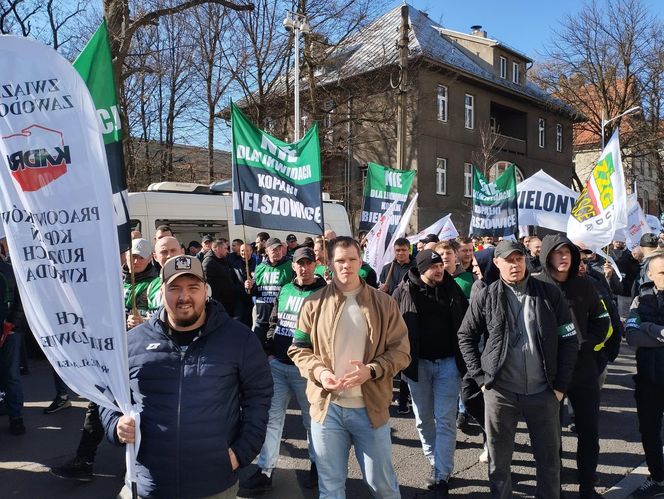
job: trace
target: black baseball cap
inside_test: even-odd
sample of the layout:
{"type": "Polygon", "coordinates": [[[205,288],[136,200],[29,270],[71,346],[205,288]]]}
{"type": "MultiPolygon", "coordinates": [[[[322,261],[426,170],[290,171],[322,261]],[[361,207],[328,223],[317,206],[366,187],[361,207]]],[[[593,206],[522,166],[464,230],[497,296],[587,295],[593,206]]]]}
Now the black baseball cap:
{"type": "Polygon", "coordinates": [[[659,240],[656,235],[652,233],[648,233],[643,235],[640,239],[639,245],[642,247],[653,248],[657,248],[659,240]]]}
{"type": "Polygon", "coordinates": [[[502,240],[496,245],[494,253],[494,258],[506,258],[511,254],[516,251],[524,255],[525,257],[526,253],[525,247],[517,241],[511,240],[502,240]]]}
{"type": "Polygon", "coordinates": [[[286,241],[288,242],[297,241],[297,237],[293,234],[288,234],[287,238],[286,236],[286,241]]]}
{"type": "Polygon", "coordinates": [[[298,247],[295,251],[293,255],[293,262],[298,263],[302,259],[307,259],[311,261],[316,261],[315,253],[312,248],[306,247],[298,247]]]}

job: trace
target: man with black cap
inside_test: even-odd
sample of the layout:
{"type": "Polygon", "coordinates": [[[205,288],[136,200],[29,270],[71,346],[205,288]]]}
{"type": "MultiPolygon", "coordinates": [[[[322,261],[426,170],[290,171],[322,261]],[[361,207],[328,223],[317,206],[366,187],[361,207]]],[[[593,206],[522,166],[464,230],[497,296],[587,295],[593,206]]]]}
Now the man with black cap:
{"type": "Polygon", "coordinates": [[[276,467],[279,456],[279,449],[287,410],[291,397],[295,396],[300,407],[303,424],[306,430],[309,449],[309,458],[311,463],[307,487],[314,487],[318,480],[315,458],[311,436],[311,421],[309,413],[309,404],[306,394],[306,379],[301,376],[298,369],[288,355],[288,349],[291,345],[298,315],[304,299],[315,291],[326,285],[325,279],[315,274],[316,258],[313,249],[303,247],[295,250],[292,265],[295,276],[294,280],[283,287],[277,297],[271,314],[265,349],[270,359],[270,366],[274,383],[274,395],[271,403],[267,433],[257,464],[259,469],[255,473],[240,484],[241,493],[256,493],[271,490],[273,471],[276,467]]]}
{"type": "Polygon", "coordinates": [[[460,348],[469,373],[484,393],[485,407],[485,426],[489,456],[489,474],[491,497],[507,499],[512,497],[511,465],[516,429],[520,416],[525,419],[530,435],[536,467],[537,486],[536,497],[554,498],[560,495],[560,460],[558,455],[561,431],[558,419],[559,405],[569,384],[577,357],[578,343],[576,332],[566,301],[557,286],[529,277],[526,266],[526,249],[517,241],[503,240],[495,248],[493,261],[500,273],[500,279],[479,290],[473,297],[458,333],[460,348]],[[479,350],[480,338],[486,336],[486,343],[481,355],[479,350]]]}
{"type": "Polygon", "coordinates": [[[273,308],[274,302],[282,287],[293,280],[293,268],[280,239],[274,237],[267,240],[265,244],[266,259],[256,267],[253,279],[245,280],[245,289],[250,290],[255,298],[256,318],[253,329],[262,344],[266,343],[266,335],[269,325],[269,318],[273,308]]]}
{"type": "Polygon", "coordinates": [[[406,277],[393,293],[408,328],[411,357],[411,363],[404,371],[411,393],[417,428],[425,456],[431,464],[433,470],[427,487],[435,491],[436,497],[448,497],[448,481],[453,471],[456,433],[457,400],[460,388],[461,375],[465,373],[465,366],[459,350],[457,334],[467,308],[467,301],[463,292],[454,279],[445,269],[441,256],[433,250],[426,249],[419,252],[416,258],[416,267],[409,270],[406,277]]]}
{"type": "MultiPolygon", "coordinates": [[[[248,328],[230,318],[217,301],[208,298],[208,290],[200,261],[194,257],[182,255],[169,259],[161,270],[164,307],[158,316],[136,327],[128,337],[130,387],[135,404],[142,408],[140,421],[141,443],[137,458],[138,496],[143,497],[202,497],[235,498],[237,489],[237,469],[251,463],[261,447],[265,434],[272,391],[272,380],[266,358],[258,341],[248,328]]],[[[136,442],[134,417],[104,408],[100,411],[108,439],[117,445],[136,442]]],[[[126,485],[119,497],[132,497],[126,485]]]]}
{"type": "Polygon", "coordinates": [[[298,242],[297,237],[293,234],[288,234],[286,238],[287,250],[288,255],[293,255],[295,251],[298,246],[298,242]]]}
{"type": "Polygon", "coordinates": [[[210,235],[205,235],[202,239],[201,243],[201,247],[200,251],[196,254],[196,257],[202,262],[207,252],[211,250],[213,239],[210,235]]]}
{"type": "Polygon", "coordinates": [[[579,352],[567,393],[575,413],[575,423],[578,440],[577,451],[577,464],[579,487],[579,497],[583,499],[592,499],[601,497],[595,490],[595,476],[599,453],[599,439],[598,426],[600,402],[599,395],[599,372],[597,355],[608,339],[610,319],[606,306],[589,280],[578,275],[580,260],[580,253],[576,245],[563,235],[548,235],[543,238],[540,260],[542,264],[542,273],[536,278],[542,281],[554,285],[560,289],[567,302],[578,336],[579,352]]]}

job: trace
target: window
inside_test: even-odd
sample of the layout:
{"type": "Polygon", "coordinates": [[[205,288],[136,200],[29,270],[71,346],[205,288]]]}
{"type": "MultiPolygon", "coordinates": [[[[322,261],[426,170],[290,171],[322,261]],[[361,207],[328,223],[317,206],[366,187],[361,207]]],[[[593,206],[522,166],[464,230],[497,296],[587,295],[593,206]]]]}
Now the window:
{"type": "Polygon", "coordinates": [[[512,82],[518,84],[519,84],[520,80],[520,66],[518,62],[513,62],[512,67],[512,82]]]}
{"type": "Polygon", "coordinates": [[[506,79],[507,77],[507,60],[506,58],[501,56],[500,59],[500,78],[506,79]]]}
{"type": "Polygon", "coordinates": [[[465,94],[465,128],[470,129],[474,129],[474,96],[469,94],[465,94]]]}
{"type": "Polygon", "coordinates": [[[492,133],[498,133],[498,130],[497,121],[495,117],[490,117],[489,119],[490,125],[490,129],[492,133]]]}
{"type": "Polygon", "coordinates": [[[563,148],[563,126],[560,124],[556,124],[556,151],[558,152],[562,152],[563,148]]]}
{"type": "Polygon", "coordinates": [[[447,122],[448,118],[448,90],[446,86],[439,85],[437,88],[437,97],[438,117],[438,121],[447,122]]]}
{"type": "Polygon", "coordinates": [[[464,163],[464,197],[468,197],[468,198],[472,197],[473,183],[473,172],[472,168],[473,168],[472,164],[468,163],[464,163]]]}
{"type": "Polygon", "coordinates": [[[444,158],[436,158],[436,194],[441,195],[446,195],[447,179],[447,160],[444,158]]]}
{"type": "Polygon", "coordinates": [[[545,131],[546,127],[544,118],[539,118],[538,121],[538,145],[541,149],[545,147],[545,131]]]}

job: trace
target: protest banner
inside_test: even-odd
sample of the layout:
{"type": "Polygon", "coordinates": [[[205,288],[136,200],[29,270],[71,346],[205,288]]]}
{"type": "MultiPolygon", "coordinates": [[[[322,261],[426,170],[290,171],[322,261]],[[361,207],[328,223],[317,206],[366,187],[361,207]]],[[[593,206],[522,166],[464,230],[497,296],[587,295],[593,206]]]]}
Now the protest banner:
{"type": "Polygon", "coordinates": [[[625,182],[621,160],[618,129],[616,130],[601,154],[572,210],[567,227],[567,235],[571,240],[581,242],[587,247],[594,250],[608,245],[614,238],[616,231],[627,226],[627,211],[625,182]]]}
{"type": "Polygon", "coordinates": [[[662,230],[662,226],[658,218],[657,217],[653,215],[647,214],[645,216],[651,233],[658,235],[662,230]]]}
{"type": "Polygon", "coordinates": [[[471,219],[469,233],[475,236],[486,236],[503,237],[517,233],[519,224],[518,216],[515,166],[511,165],[493,182],[488,182],[478,169],[473,168],[473,190],[471,219]]]}
{"type": "Polygon", "coordinates": [[[318,234],[324,233],[323,208],[321,192],[321,164],[317,123],[311,127],[300,141],[290,144],[281,141],[260,130],[248,120],[238,107],[231,104],[232,133],[233,193],[233,223],[261,228],[318,234]]]}
{"type": "Polygon", "coordinates": [[[648,223],[641,207],[638,202],[637,195],[634,193],[627,195],[627,227],[617,230],[614,235],[614,240],[624,241],[627,247],[630,251],[639,245],[641,236],[649,232],[649,228],[648,223]]]}
{"type": "Polygon", "coordinates": [[[112,193],[103,140],[95,107],[85,83],[69,62],[52,49],[34,40],[3,35],[0,45],[0,69],[2,94],[0,100],[0,213],[25,314],[36,340],[57,373],[73,391],[97,404],[128,414],[134,414],[129,393],[127,348],[117,234],[112,193]]]}
{"type": "Polygon", "coordinates": [[[415,174],[415,170],[404,170],[394,169],[369,162],[363,194],[363,206],[360,216],[359,230],[369,230],[393,201],[398,201],[392,225],[389,231],[391,236],[400,221],[404,206],[409,194],[415,174]]]}
{"type": "Polygon", "coordinates": [[[542,170],[517,184],[518,218],[520,226],[536,226],[566,232],[568,219],[572,208],[579,194],[557,181],[542,170]]]}
{"type": "Polygon", "coordinates": [[[131,245],[130,224],[128,205],[128,194],[124,161],[121,124],[118,108],[117,97],[113,72],[112,59],[105,19],[74,62],[73,65],[85,82],[94,102],[103,135],[113,198],[115,218],[118,232],[119,247],[121,252],[128,251],[131,245]]]}

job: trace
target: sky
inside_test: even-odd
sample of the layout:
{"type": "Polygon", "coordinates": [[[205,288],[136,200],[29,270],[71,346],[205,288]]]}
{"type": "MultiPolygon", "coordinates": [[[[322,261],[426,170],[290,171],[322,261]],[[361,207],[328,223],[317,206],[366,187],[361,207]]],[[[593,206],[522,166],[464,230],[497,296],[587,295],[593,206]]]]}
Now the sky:
{"type": "MultiPolygon", "coordinates": [[[[488,37],[498,40],[525,54],[535,61],[543,59],[546,48],[560,22],[568,15],[574,15],[586,3],[580,0],[408,0],[406,3],[422,11],[426,11],[431,19],[449,29],[469,33],[471,25],[481,25],[483,30],[487,31],[488,37]]],[[[664,0],[642,0],[652,13],[664,20],[664,0]]],[[[401,5],[402,1],[392,1],[390,7],[401,5]]],[[[596,0],[600,5],[606,2],[602,0],[596,0]]]]}

